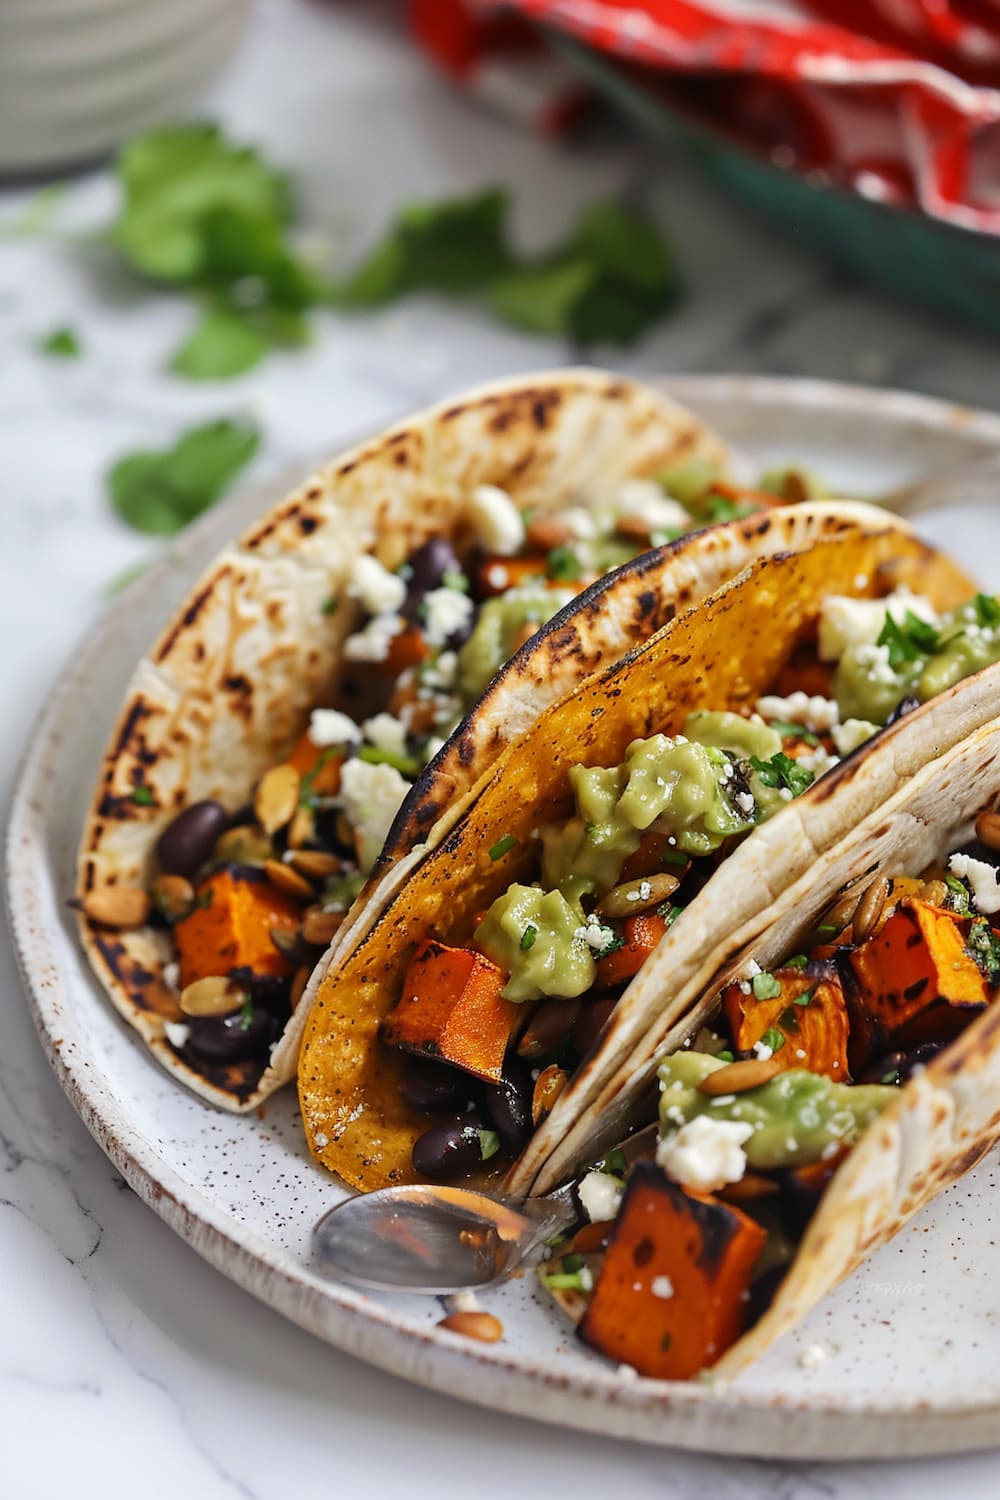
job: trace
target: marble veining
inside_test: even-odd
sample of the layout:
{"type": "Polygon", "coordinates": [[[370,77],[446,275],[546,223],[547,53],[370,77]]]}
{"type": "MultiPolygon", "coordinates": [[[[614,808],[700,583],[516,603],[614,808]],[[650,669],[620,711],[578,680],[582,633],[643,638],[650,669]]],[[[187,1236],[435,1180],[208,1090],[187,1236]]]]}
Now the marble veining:
{"type": "MultiPolygon", "coordinates": [[[[4,938],[0,1019],[0,1494],[19,1500],[71,1491],[75,1496],[243,1496],[271,1500],[338,1493],[493,1496],[628,1493],[691,1500],[856,1500],[936,1497],[953,1485],[970,1497],[995,1494],[1000,1472],[991,1455],[882,1466],[782,1465],[643,1450],[593,1434],[569,1434],[456,1403],[360,1364],[291,1326],[212,1270],[135,1197],[91,1139],[58,1089],[37,1046],[4,938]]],[[[749,370],[869,380],[1000,406],[995,346],[879,298],[734,211],[679,165],[658,163],[608,129],[583,146],[544,146],[467,106],[431,77],[395,31],[392,7],[273,0],[260,6],[246,43],[205,107],[294,166],[302,178],[307,218],[347,263],[405,197],[447,193],[502,179],[517,184],[517,229],[526,244],[549,241],[583,201],[620,186],[671,229],[689,282],[687,302],[637,349],[598,357],[632,371],[749,370]]],[[[124,448],[160,443],[176,426],[232,410],[258,413],[268,436],[256,469],[260,478],[451,389],[508,372],[566,362],[580,352],[498,327],[476,312],[423,299],[361,320],[322,316],[313,349],[275,357],[243,381],[216,387],[185,385],[162,374],[162,363],[192,314],[175,299],[143,296],[109,278],[99,255],[66,244],[0,239],[0,460],[8,486],[0,504],[0,646],[6,715],[0,754],[4,806],[30,723],[60,662],[101,609],[110,579],[156,547],[117,524],[103,502],[102,471],[124,448]],[[88,353],[77,363],[44,360],[32,347],[37,336],[64,321],[79,329],[88,353]]],[[[87,227],[108,214],[109,183],[96,171],[72,188],[66,220],[87,227]]],[[[17,211],[26,193],[0,192],[0,220],[17,211]]]]}

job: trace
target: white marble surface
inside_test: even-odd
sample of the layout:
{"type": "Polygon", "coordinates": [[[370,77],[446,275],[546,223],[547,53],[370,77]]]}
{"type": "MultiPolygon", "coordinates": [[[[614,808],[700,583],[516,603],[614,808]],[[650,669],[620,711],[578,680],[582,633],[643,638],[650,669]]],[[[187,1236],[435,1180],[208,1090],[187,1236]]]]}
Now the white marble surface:
{"type": "MultiPolygon", "coordinates": [[[[992,1455],[888,1466],[786,1466],[663,1453],[558,1432],[461,1406],[371,1371],[284,1323],[206,1266],[125,1188],[61,1096],[38,1051],[4,938],[0,1022],[0,1494],[13,1500],[52,1496],[245,1496],[268,1500],[356,1493],[418,1497],[620,1493],[728,1500],[935,1499],[948,1489],[986,1498],[1000,1489],[1000,1462],[992,1455]]],[[[632,371],[749,369],[890,383],[999,406],[997,346],[861,292],[841,275],[736,215],[679,166],[656,163],[609,132],[583,150],[540,145],[451,97],[395,34],[389,5],[269,0],[206,107],[298,171],[309,221],[351,256],[405,196],[433,195],[503,179],[517,185],[518,229],[528,243],[553,236],[583,200],[625,183],[672,229],[691,289],[683,309],[618,363],[632,371]]],[[[123,448],[159,443],[186,421],[250,407],[267,424],[261,476],[398,411],[481,378],[566,361],[575,351],[516,335],[464,310],[421,301],[355,323],[325,316],[313,350],[274,358],[244,381],[210,388],[181,384],[158,371],[190,314],[174,299],[142,295],[105,277],[97,258],[65,245],[0,240],[0,669],[5,709],[0,762],[4,804],[31,719],[61,661],[99,609],[108,579],[152,549],[108,514],[101,473],[123,448]],[[34,337],[65,321],[79,329],[88,351],[81,362],[47,361],[33,351],[34,337]]],[[[108,209],[108,182],[97,172],[74,187],[65,212],[76,223],[97,223],[108,209]]],[[[24,192],[0,192],[0,219],[19,207],[24,192]]]]}

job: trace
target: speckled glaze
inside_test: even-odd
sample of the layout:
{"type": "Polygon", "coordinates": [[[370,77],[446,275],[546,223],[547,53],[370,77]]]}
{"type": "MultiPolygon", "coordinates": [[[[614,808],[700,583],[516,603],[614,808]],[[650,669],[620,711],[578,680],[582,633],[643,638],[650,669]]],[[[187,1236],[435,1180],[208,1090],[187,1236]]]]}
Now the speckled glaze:
{"type": "MultiPolygon", "coordinates": [[[[996,1169],[992,1158],[949,1191],[730,1389],[629,1380],[575,1343],[527,1277],[482,1298],[503,1321],[507,1333],[500,1345],[480,1346],[434,1328],[442,1310],[434,1300],[371,1297],[325,1282],[308,1260],[309,1226],[343,1193],[306,1156],[293,1095],[280,1096],[249,1118],[226,1116],[176,1087],[156,1066],[99,995],[76,946],[67,910],[76,842],[100,747],[134,658],[201,564],[271,498],[258,492],[239,496],[186,533],[169,557],[119,598],[59,680],[34,731],[12,807],[8,838],[7,892],[15,947],[43,1046],[65,1091],[94,1135],[136,1191],[209,1262],[293,1321],[370,1363],[473,1402],[569,1426],[675,1446],[788,1457],[838,1458],[916,1454],[986,1446],[1000,1439],[1000,1372],[993,1357],[1000,1317],[993,1209],[996,1169]],[[827,1356],[818,1363],[799,1361],[815,1345],[827,1356]]],[[[921,472],[948,468],[1000,444],[1000,419],[917,397],[826,385],[741,378],[671,380],[670,387],[756,462],[805,461],[843,490],[869,495],[921,472]]],[[[924,530],[993,588],[1000,586],[1000,515],[931,517],[924,530]]]]}

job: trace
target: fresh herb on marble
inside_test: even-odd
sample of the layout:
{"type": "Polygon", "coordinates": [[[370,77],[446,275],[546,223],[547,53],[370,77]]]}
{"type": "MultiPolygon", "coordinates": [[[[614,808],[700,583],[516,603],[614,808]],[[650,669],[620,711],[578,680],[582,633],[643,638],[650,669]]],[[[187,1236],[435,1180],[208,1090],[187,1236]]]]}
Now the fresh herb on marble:
{"type": "Polygon", "coordinates": [[[493,187],[478,194],[433,204],[413,204],[401,211],[383,239],[354,273],[334,288],[334,300],[348,309],[382,305],[419,289],[454,295],[479,294],[497,318],[530,332],[571,338],[580,343],[631,343],[670,307],[680,288],[671,250],[658,228],[616,201],[596,202],[585,210],[565,240],[540,257],[520,259],[511,248],[507,231],[508,193],[493,187]]]}
{"type": "Polygon", "coordinates": [[[149,281],[191,292],[203,300],[203,312],[189,337],[170,360],[173,371],[193,379],[224,379],[251,369],[272,347],[304,344],[310,336],[306,312],[327,297],[328,285],[292,246],[293,197],[288,177],[270,166],[256,149],[230,142],[215,124],[199,123],[160,127],[137,136],[121,151],[116,168],[122,192],[121,210],[108,235],[133,270],[149,281]]]}
{"type": "Polygon", "coordinates": [[[40,352],[56,358],[77,358],[83,353],[82,343],[77,333],[70,326],[61,326],[52,330],[38,340],[37,345],[40,352]]]}
{"type": "Polygon", "coordinates": [[[256,427],[244,420],[220,419],[186,431],[167,449],[135,452],[120,458],[109,471],[107,482],[112,505],[124,521],[138,531],[161,535],[172,535],[213,504],[257,452],[260,439],[256,427]]]}

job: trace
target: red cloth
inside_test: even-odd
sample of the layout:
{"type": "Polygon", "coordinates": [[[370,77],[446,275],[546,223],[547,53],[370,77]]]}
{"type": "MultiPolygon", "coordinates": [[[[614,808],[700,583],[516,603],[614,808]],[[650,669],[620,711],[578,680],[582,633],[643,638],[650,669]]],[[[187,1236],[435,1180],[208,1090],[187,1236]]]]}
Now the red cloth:
{"type": "Polygon", "coordinates": [[[410,20],[420,40],[466,87],[547,129],[560,122],[574,96],[574,85],[555,59],[544,59],[537,35],[522,24],[524,19],[562,29],[635,68],[638,85],[665,90],[671,100],[786,167],[812,173],[868,196],[915,203],[927,214],[970,229],[1000,234],[1000,0],[409,0],[410,20]]]}

